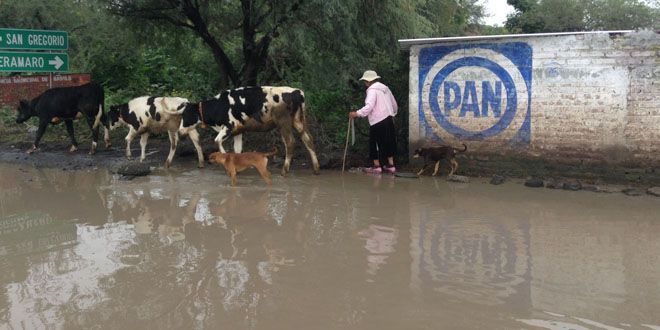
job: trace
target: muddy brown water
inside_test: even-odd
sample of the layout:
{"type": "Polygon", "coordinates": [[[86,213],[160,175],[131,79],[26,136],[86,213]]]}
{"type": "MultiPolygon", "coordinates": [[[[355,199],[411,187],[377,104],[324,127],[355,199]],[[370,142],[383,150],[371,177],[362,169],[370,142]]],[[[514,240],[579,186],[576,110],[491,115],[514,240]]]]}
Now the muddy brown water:
{"type": "Polygon", "coordinates": [[[450,183],[441,178],[411,179],[325,172],[319,177],[300,169],[287,178],[275,175],[273,186],[267,187],[255,172],[241,173],[237,188],[229,188],[227,176],[217,168],[158,170],[151,176],[124,182],[106,171],[64,171],[0,166],[0,329],[78,328],[145,329],[506,329],[660,329],[660,198],[525,188],[515,182],[496,187],[477,181],[468,184],[450,183]]]}

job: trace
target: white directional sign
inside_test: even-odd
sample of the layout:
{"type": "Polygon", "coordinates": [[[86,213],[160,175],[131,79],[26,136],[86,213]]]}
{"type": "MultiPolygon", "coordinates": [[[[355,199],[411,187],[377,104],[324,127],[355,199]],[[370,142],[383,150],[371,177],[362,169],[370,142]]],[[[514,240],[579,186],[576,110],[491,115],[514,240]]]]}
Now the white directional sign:
{"type": "Polygon", "coordinates": [[[0,72],[4,71],[7,72],[65,72],[69,70],[68,59],[68,55],[61,53],[42,53],[20,52],[0,52],[0,72]]]}
{"type": "Polygon", "coordinates": [[[64,31],[38,30],[33,30],[6,28],[0,28],[0,49],[45,50],[64,50],[68,49],[68,33],[64,31]]]}
{"type": "Polygon", "coordinates": [[[67,53],[51,53],[54,51],[65,51],[68,47],[68,33],[64,31],[40,30],[33,30],[9,28],[0,28],[0,50],[10,50],[8,51],[0,51],[0,72],[65,72],[69,70],[68,57],[67,53]],[[40,52],[26,52],[26,50],[33,51],[50,51],[50,53],[40,52]]]}

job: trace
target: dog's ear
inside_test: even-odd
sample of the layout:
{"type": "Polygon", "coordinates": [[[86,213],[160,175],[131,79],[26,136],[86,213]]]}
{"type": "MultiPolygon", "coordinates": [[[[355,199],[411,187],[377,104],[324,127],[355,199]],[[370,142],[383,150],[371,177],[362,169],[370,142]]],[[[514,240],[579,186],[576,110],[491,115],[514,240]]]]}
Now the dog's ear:
{"type": "Polygon", "coordinates": [[[214,160],[216,164],[224,164],[228,156],[228,154],[226,153],[216,152],[215,155],[214,160]]]}
{"type": "Polygon", "coordinates": [[[208,158],[208,162],[212,164],[216,164],[217,162],[216,160],[217,152],[212,152],[214,153],[209,154],[208,158]]]}

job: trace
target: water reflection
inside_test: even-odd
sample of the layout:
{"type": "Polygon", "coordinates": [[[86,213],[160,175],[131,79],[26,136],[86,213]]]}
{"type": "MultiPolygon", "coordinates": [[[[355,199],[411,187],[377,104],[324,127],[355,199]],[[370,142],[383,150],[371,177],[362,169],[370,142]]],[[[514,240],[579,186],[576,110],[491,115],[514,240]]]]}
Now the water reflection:
{"type": "Polygon", "coordinates": [[[529,287],[529,263],[528,244],[529,240],[528,221],[508,221],[508,223],[492,223],[486,220],[466,219],[457,214],[429,215],[416,218],[413,213],[412,237],[413,273],[412,286],[421,292],[440,292],[467,302],[490,305],[496,305],[504,303],[526,303],[529,287]]]}
{"type": "Polygon", "coordinates": [[[531,192],[523,188],[452,184],[437,179],[411,180],[360,175],[338,175],[275,177],[273,187],[264,187],[255,173],[242,176],[243,187],[230,188],[222,171],[199,170],[161,173],[131,181],[122,181],[104,172],[70,172],[0,168],[0,328],[87,328],[91,327],[206,328],[346,328],[373,329],[433,328],[516,328],[554,323],[591,327],[596,323],[616,327],[625,322],[635,326],[660,324],[656,311],[660,308],[660,276],[658,207],[655,200],[591,194],[573,195],[553,191],[531,192]]]}
{"type": "Polygon", "coordinates": [[[369,227],[358,232],[358,235],[365,240],[365,247],[370,253],[367,257],[367,273],[371,275],[375,275],[381,266],[385,264],[389,254],[393,253],[395,251],[394,246],[396,245],[398,234],[398,230],[390,227],[372,224],[369,227]]]}

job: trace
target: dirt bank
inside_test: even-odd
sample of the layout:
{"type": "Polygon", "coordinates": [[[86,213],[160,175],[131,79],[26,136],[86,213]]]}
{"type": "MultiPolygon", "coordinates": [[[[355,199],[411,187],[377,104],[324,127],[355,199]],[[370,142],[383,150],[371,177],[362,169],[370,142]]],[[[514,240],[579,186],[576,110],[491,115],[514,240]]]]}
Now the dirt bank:
{"type": "MultiPolygon", "coordinates": [[[[495,175],[500,175],[511,178],[537,177],[546,179],[555,178],[577,179],[586,183],[595,184],[609,183],[640,186],[660,186],[660,169],[652,167],[646,168],[639,168],[608,164],[569,163],[519,156],[485,155],[470,155],[469,153],[458,157],[460,167],[457,174],[475,177],[489,177],[495,175]]],[[[124,132],[116,131],[111,133],[113,146],[110,150],[100,146],[95,156],[88,155],[90,141],[85,132],[78,137],[80,151],[68,153],[68,139],[55,129],[48,131],[57,131],[46,137],[39,151],[31,155],[24,153],[32,144],[29,134],[13,132],[0,141],[0,162],[5,163],[30,165],[34,167],[57,168],[64,170],[79,170],[99,168],[114,169],[129,162],[124,155],[125,149],[124,132]]],[[[248,133],[244,139],[244,150],[269,150],[276,145],[281,152],[271,162],[272,166],[279,167],[283,161],[284,149],[278,133],[248,133]]],[[[161,136],[154,136],[149,139],[146,163],[152,166],[159,167],[163,165],[169,148],[169,141],[161,136]]],[[[343,152],[338,147],[317,143],[317,152],[322,169],[341,170],[343,152]]],[[[178,167],[196,167],[196,156],[192,143],[184,136],[179,144],[173,166],[178,167]]],[[[363,146],[357,145],[349,153],[347,159],[347,167],[369,166],[365,152],[358,150],[363,146]]],[[[309,168],[309,158],[302,143],[297,143],[292,168],[309,168]]],[[[405,171],[418,171],[422,164],[418,159],[408,163],[404,157],[399,162],[399,169],[405,171]]],[[[217,150],[217,146],[213,141],[213,136],[207,133],[202,142],[205,155],[217,150]]],[[[139,138],[133,141],[133,161],[139,157],[139,138]]],[[[449,164],[442,163],[441,174],[446,176],[449,164]]],[[[231,148],[231,142],[227,141],[224,146],[231,148]]]]}
{"type": "MultiPolygon", "coordinates": [[[[140,154],[140,148],[139,139],[135,139],[132,144],[132,159],[128,160],[125,156],[125,148],[124,133],[111,132],[112,147],[107,149],[100,143],[95,155],[88,155],[91,145],[90,140],[84,136],[78,137],[79,147],[78,151],[71,153],[68,150],[70,146],[68,138],[64,137],[59,138],[54,134],[50,136],[41,143],[39,150],[32,154],[25,153],[32,144],[31,139],[21,138],[14,133],[7,141],[0,141],[0,163],[16,164],[42,168],[58,168],[64,170],[80,170],[102,168],[114,169],[129,162],[138,162],[140,154]]],[[[147,156],[145,162],[151,166],[160,167],[164,165],[169,148],[169,140],[160,136],[152,136],[149,140],[146,151],[147,156]]],[[[272,150],[273,146],[277,146],[281,153],[272,159],[271,164],[278,167],[283,163],[284,149],[279,139],[270,140],[266,137],[260,139],[253,136],[245,138],[244,150],[254,150],[261,151],[272,150]]],[[[188,137],[183,137],[180,141],[172,167],[197,167],[197,156],[194,148],[188,137]]],[[[300,142],[295,153],[292,168],[309,167],[308,155],[300,142]]],[[[217,151],[217,145],[210,136],[202,139],[202,146],[205,157],[212,152],[217,151]]],[[[327,153],[318,153],[322,168],[336,167],[338,164],[332,164],[327,153]]],[[[225,146],[231,150],[231,142],[226,142],[225,146]]]]}

